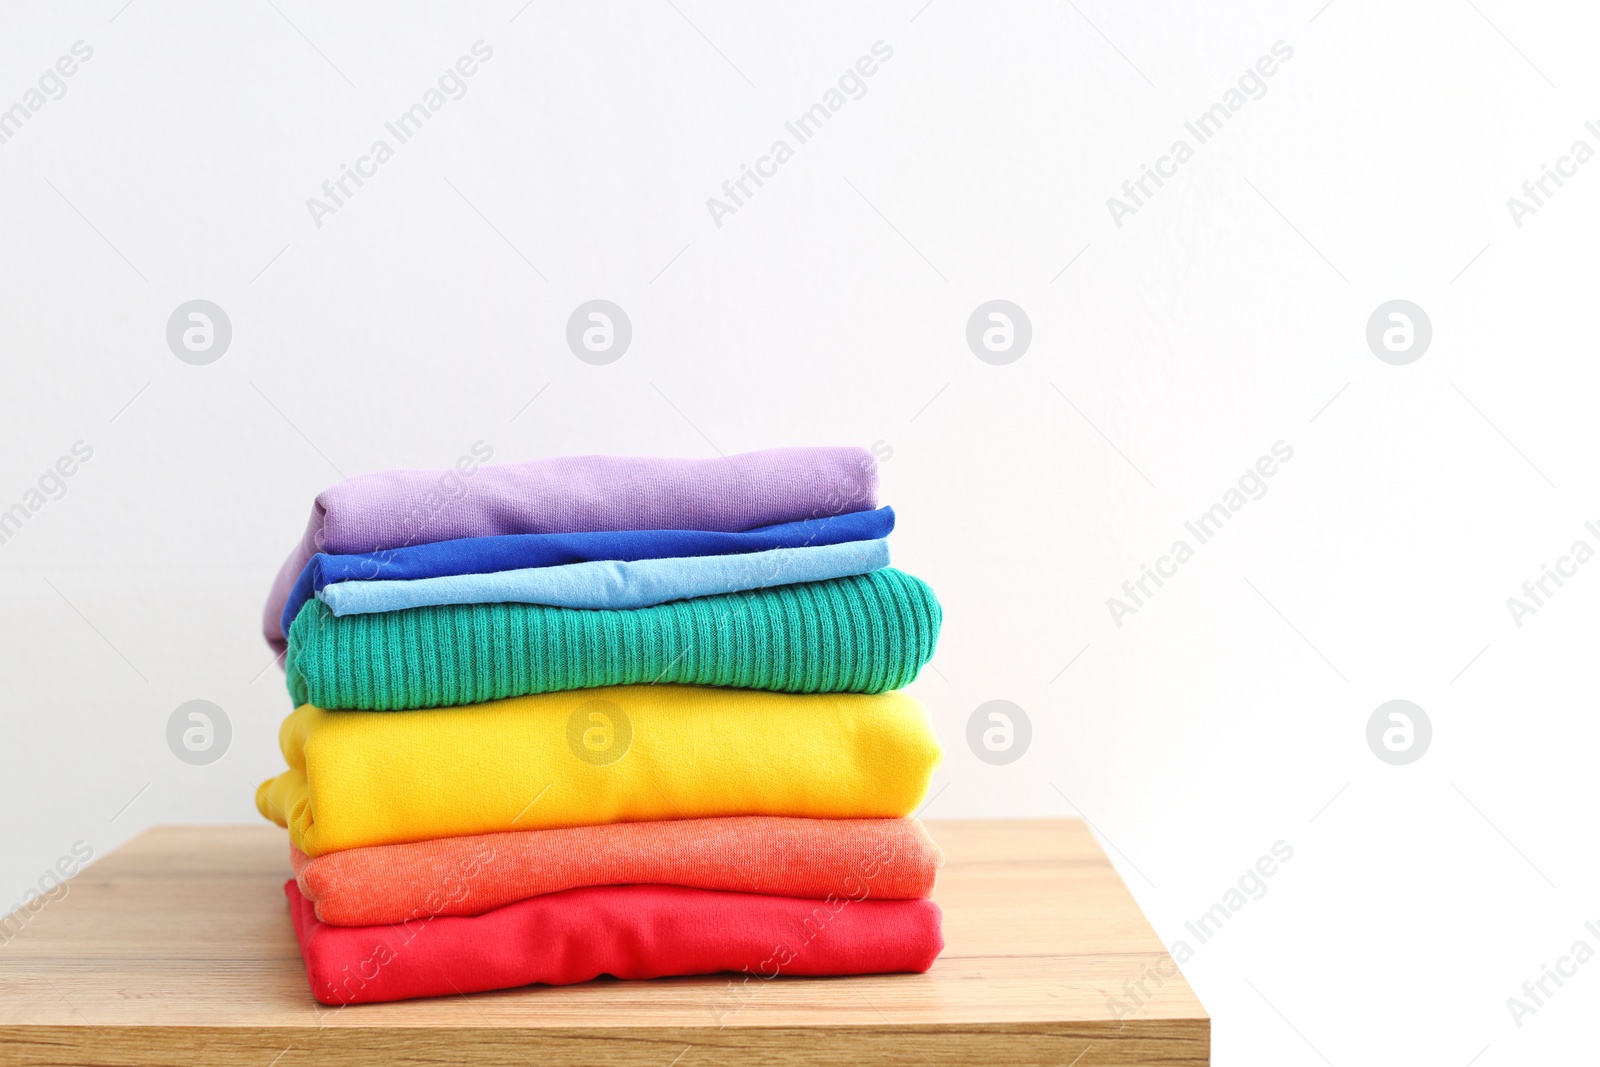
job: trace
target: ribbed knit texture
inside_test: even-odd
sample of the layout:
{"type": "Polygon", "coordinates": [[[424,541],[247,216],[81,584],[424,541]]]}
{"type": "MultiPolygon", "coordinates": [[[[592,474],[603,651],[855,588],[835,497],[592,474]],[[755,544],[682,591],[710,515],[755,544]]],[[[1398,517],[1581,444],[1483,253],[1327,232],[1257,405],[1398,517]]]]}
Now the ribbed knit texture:
{"type": "Polygon", "coordinates": [[[520,604],[453,605],[336,618],[321,601],[308,601],[291,626],[286,663],[288,688],[296,704],[312,703],[324,709],[397,710],[462,705],[523,695],[615,685],[663,682],[746,688],[795,693],[847,692],[878,693],[906,686],[933,654],[942,612],[932,590],[923,581],[890,567],[866,575],[685,600],[636,610],[583,610],[520,604]]]}

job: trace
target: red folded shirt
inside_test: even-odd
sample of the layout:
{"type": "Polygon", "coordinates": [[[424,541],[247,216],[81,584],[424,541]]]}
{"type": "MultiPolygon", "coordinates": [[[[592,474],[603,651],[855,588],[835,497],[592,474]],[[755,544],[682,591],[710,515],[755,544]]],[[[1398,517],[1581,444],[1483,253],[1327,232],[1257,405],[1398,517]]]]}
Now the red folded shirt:
{"type": "Polygon", "coordinates": [[[818,900],[652,885],[586,887],[524,899],[478,916],[425,918],[388,926],[338,927],[323,924],[293,879],[284,886],[314,997],[322,1003],[336,1005],[379,1002],[543,984],[572,984],[606,975],[634,979],[733,971],[760,978],[926,971],[943,948],[939,908],[927,899],[885,900],[838,897],[818,900]]]}

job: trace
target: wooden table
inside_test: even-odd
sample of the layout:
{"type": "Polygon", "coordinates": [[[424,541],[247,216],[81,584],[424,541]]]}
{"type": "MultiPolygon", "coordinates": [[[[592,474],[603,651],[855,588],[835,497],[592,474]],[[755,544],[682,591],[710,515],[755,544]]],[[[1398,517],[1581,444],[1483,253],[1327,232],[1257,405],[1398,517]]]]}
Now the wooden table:
{"type": "Polygon", "coordinates": [[[741,994],[724,976],[588,984],[334,1009],[318,1005],[310,995],[281,888],[290,871],[284,833],[272,827],[163,827],[150,830],[72,879],[66,896],[39,909],[0,949],[0,1065],[224,1064],[251,1067],[492,1064],[513,1067],[577,1064],[706,1067],[716,1064],[989,1064],[1160,1064],[1171,1067],[1209,1062],[1209,1018],[1084,825],[1078,820],[929,822],[947,857],[935,895],[944,912],[945,952],[928,974],[853,978],[780,978],[741,994]]]}

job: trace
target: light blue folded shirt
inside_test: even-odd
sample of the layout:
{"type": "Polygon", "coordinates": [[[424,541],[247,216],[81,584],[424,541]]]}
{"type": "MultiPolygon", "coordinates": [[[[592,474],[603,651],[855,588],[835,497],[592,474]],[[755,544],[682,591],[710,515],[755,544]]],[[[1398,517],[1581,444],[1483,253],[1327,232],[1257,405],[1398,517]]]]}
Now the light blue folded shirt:
{"type": "Polygon", "coordinates": [[[402,610],[416,607],[486,603],[524,603],[583,609],[635,609],[687,598],[866,574],[889,565],[887,538],[828,545],[783,548],[743,554],[616,561],[596,561],[494,572],[399,580],[351,580],[326,584],[316,595],[337,616],[402,610]]]}

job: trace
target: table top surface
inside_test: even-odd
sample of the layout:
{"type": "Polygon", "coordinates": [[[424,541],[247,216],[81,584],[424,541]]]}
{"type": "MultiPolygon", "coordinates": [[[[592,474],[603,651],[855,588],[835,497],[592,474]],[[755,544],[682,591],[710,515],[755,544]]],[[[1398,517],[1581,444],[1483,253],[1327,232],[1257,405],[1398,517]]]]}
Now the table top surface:
{"type": "MultiPolygon", "coordinates": [[[[1210,1026],[1204,1010],[1089,831],[1080,820],[929,821],[946,857],[934,895],[944,912],[945,951],[928,974],[739,982],[720,976],[629,982],[613,980],[346,1008],[319,1006],[310,994],[281,888],[290,871],[285,834],[273,827],[157,827],[91,865],[68,883],[65,896],[7,920],[0,943],[0,1046],[25,1055],[15,1062],[58,1062],[62,1043],[97,1047],[105,1062],[128,1062],[132,1047],[158,1049],[175,1028],[211,1028],[220,1048],[237,1036],[248,1049],[308,1045],[343,1030],[400,1035],[418,1031],[543,1033],[571,1038],[658,1034],[666,1041],[729,1048],[754,1031],[874,1034],[916,1052],[907,1062],[940,1062],[945,1047],[915,1049],[917,1036],[941,1033],[1000,1041],[1031,1034],[1069,1042],[1099,1041],[1103,1053],[1088,1062],[1207,1062],[1210,1026]]],[[[984,1053],[992,1062],[1017,1062],[998,1046],[984,1053]]]]}

